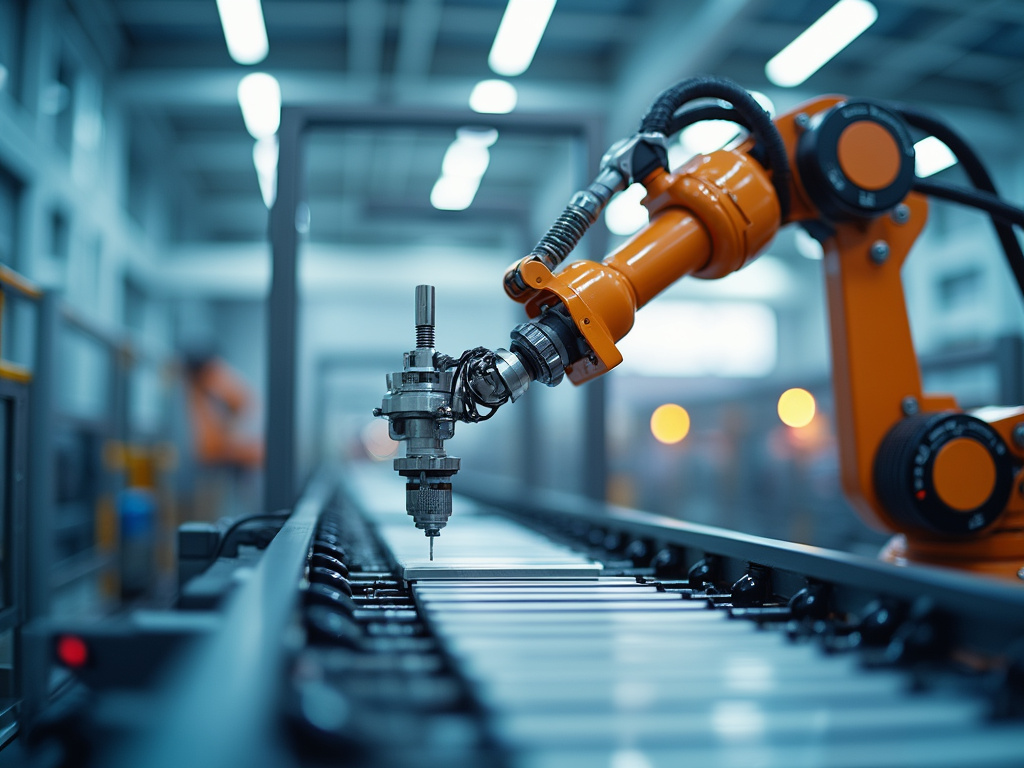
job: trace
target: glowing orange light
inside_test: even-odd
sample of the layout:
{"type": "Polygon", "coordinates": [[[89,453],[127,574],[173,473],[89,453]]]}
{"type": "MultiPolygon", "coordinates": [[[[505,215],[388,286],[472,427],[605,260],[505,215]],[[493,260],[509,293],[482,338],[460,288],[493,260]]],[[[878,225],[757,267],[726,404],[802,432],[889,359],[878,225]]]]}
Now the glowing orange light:
{"type": "Polygon", "coordinates": [[[793,388],[783,392],[778,401],[778,413],[782,422],[788,426],[795,428],[802,428],[811,423],[814,417],[816,408],[814,397],[806,390],[799,388],[793,388]]]}
{"type": "Polygon", "coordinates": [[[673,444],[678,443],[684,439],[690,430],[690,416],[684,408],[676,404],[664,404],[655,409],[650,420],[651,431],[656,440],[664,444],[673,444]]]}

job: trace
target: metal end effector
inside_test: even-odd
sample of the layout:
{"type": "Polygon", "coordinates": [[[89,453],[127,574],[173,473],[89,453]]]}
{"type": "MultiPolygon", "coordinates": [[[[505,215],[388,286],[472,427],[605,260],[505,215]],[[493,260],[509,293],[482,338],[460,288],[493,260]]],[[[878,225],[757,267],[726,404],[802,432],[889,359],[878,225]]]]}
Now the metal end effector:
{"type": "Polygon", "coordinates": [[[452,510],[452,479],[461,466],[459,458],[447,455],[443,443],[454,436],[455,421],[473,423],[489,419],[503,403],[519,399],[533,379],[552,387],[562,380],[565,368],[586,351],[569,317],[559,309],[548,311],[541,318],[519,325],[512,331],[510,349],[490,350],[481,346],[467,351],[457,359],[435,351],[435,291],[432,285],[417,286],[415,303],[416,349],[405,353],[403,370],[387,375],[387,392],[374,415],[389,419],[389,435],[406,446],[405,456],[394,460],[394,468],[406,481],[406,511],[429,539],[432,560],[433,540],[447,524],[452,510]]]}
{"type": "Polygon", "coordinates": [[[444,442],[454,436],[454,418],[451,406],[453,373],[447,369],[448,357],[436,353],[434,335],[435,290],[433,286],[421,285],[416,288],[415,308],[416,348],[405,354],[403,370],[386,375],[388,391],[383,398],[382,406],[374,412],[388,419],[390,437],[406,444],[406,456],[394,460],[394,468],[406,481],[406,508],[416,527],[430,537],[431,560],[433,551],[433,540],[447,524],[452,508],[451,483],[460,466],[460,459],[445,453],[444,442]]]}

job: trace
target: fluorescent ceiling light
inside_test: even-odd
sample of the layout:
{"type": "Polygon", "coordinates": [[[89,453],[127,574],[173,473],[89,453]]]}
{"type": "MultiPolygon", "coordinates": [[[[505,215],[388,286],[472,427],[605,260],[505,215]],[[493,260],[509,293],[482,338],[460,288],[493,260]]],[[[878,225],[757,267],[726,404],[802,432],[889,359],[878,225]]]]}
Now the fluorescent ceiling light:
{"type": "Polygon", "coordinates": [[[260,0],[217,0],[217,5],[229,54],[233,60],[240,64],[251,65],[262,61],[268,54],[269,44],[260,0]]]}
{"type": "Polygon", "coordinates": [[[642,184],[635,183],[613,196],[604,211],[604,220],[607,227],[613,234],[624,236],[632,235],[648,223],[649,217],[648,210],[640,203],[647,193],[642,184]]]}
{"type": "Polygon", "coordinates": [[[474,143],[486,147],[493,146],[499,136],[499,132],[494,128],[472,127],[468,126],[457,129],[456,133],[457,139],[461,142],[474,143]]]}
{"type": "Polygon", "coordinates": [[[238,98],[246,128],[254,138],[259,139],[271,136],[277,132],[280,122],[281,94],[278,82],[273,76],[265,73],[255,72],[244,77],[238,85],[238,98]]]}
{"type": "Polygon", "coordinates": [[[509,0],[494,40],[488,59],[489,66],[497,74],[508,77],[520,75],[527,70],[531,63],[557,0],[509,0]]]}
{"type": "Polygon", "coordinates": [[[957,158],[947,145],[933,135],[918,141],[915,145],[915,171],[917,176],[923,178],[933,175],[957,163],[957,158]]]}
{"type": "Polygon", "coordinates": [[[267,208],[271,208],[276,197],[277,167],[279,150],[277,136],[272,136],[256,140],[253,151],[253,158],[262,196],[267,208]]]}
{"type": "Polygon", "coordinates": [[[518,95],[515,86],[505,81],[492,79],[478,82],[474,87],[469,98],[469,105],[475,112],[489,114],[505,114],[511,112],[516,107],[518,95]]]}
{"type": "Polygon", "coordinates": [[[848,45],[874,23],[878,15],[876,7],[866,0],[841,0],[767,63],[764,71],[771,82],[781,87],[793,87],[801,84],[848,45]]]}
{"type": "Polygon", "coordinates": [[[489,164],[489,152],[487,147],[477,143],[460,139],[456,139],[449,147],[445,154],[442,165],[442,174],[446,176],[482,178],[489,164]]]}
{"type": "Polygon", "coordinates": [[[449,176],[442,175],[438,178],[431,192],[430,201],[435,208],[442,210],[463,210],[469,207],[476,195],[480,182],[480,178],[449,176]]]}
{"type": "Polygon", "coordinates": [[[489,147],[497,140],[498,132],[493,129],[459,128],[455,139],[446,150],[442,164],[442,171],[432,190],[430,200],[433,207],[444,210],[463,210],[471,204],[479,188],[483,176],[489,164],[489,147]]]}

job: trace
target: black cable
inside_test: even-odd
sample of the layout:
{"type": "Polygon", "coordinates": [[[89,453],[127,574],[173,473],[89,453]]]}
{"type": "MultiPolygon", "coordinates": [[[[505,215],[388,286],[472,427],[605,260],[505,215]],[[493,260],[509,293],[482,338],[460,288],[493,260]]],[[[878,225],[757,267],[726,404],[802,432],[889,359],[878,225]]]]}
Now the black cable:
{"type": "MultiPolygon", "coordinates": [[[[970,145],[958,133],[936,117],[912,107],[897,103],[893,108],[909,125],[935,137],[944,143],[952,152],[975,188],[997,197],[999,194],[993,181],[983,163],[970,145]]],[[[1022,295],[1024,295],[1024,252],[1011,225],[998,217],[990,211],[992,222],[1006,259],[1015,278],[1022,295]]]]}
{"type": "Polygon", "coordinates": [[[681,109],[674,114],[665,136],[671,136],[695,123],[710,120],[719,120],[733,123],[749,132],[753,132],[749,124],[734,108],[720,104],[710,104],[708,105],[685,108],[681,109]]]}
{"type": "Polygon", "coordinates": [[[452,402],[461,403],[461,410],[453,416],[458,420],[470,423],[479,423],[492,417],[500,406],[508,402],[510,395],[507,391],[500,397],[494,400],[488,400],[481,397],[470,385],[471,378],[486,378],[497,376],[496,357],[492,351],[484,347],[477,347],[464,352],[456,363],[452,383],[452,402]],[[490,409],[486,414],[480,414],[479,407],[490,409]]]}
{"type": "Polygon", "coordinates": [[[262,520],[279,520],[283,522],[291,515],[290,511],[270,514],[257,514],[244,517],[232,523],[222,535],[217,549],[210,561],[214,562],[222,556],[229,539],[233,533],[243,526],[251,522],[262,520]]]}
{"type": "Polygon", "coordinates": [[[1024,227],[1024,210],[1013,205],[992,194],[978,190],[973,190],[942,182],[919,179],[913,185],[914,190],[931,196],[947,200],[985,211],[995,220],[1006,226],[1016,225],[1024,227]]]}
{"type": "Polygon", "coordinates": [[[766,165],[772,172],[772,183],[779,201],[782,221],[788,217],[790,206],[790,171],[788,157],[782,138],[768,114],[747,91],[737,84],[727,79],[711,77],[698,77],[685,80],[665,90],[657,97],[641,121],[640,131],[659,133],[669,136],[675,114],[682,107],[688,103],[701,98],[710,98],[728,102],[765,149],[766,165]]]}

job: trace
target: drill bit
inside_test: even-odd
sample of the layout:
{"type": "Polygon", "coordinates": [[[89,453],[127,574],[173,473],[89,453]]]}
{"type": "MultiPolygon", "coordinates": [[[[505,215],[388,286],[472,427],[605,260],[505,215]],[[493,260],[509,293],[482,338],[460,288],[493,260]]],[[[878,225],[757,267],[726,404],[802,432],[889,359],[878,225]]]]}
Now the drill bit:
{"type": "Polygon", "coordinates": [[[429,540],[429,558],[431,562],[433,559],[433,552],[434,536],[428,536],[429,540]]]}

